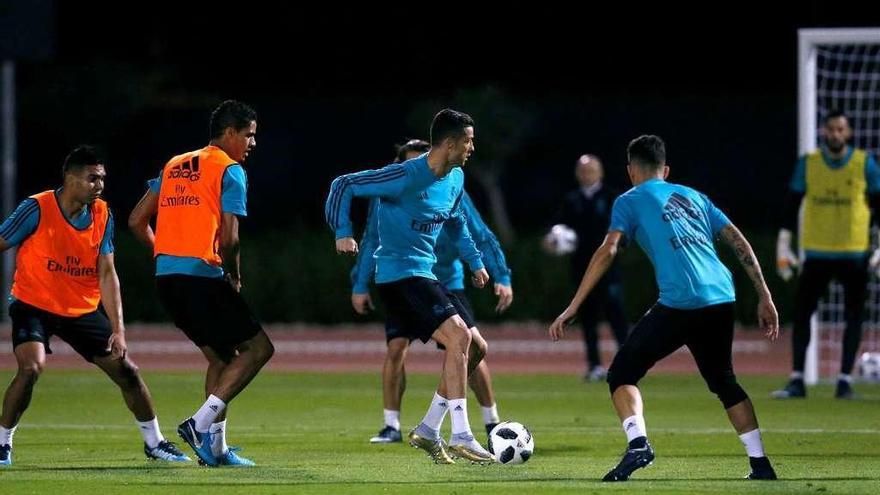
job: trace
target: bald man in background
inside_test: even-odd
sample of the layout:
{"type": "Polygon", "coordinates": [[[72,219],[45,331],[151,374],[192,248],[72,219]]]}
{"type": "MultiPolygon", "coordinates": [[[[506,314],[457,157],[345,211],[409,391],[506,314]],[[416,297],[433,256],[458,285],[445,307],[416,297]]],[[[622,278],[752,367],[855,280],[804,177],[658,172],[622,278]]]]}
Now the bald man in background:
{"type": "MultiPolygon", "coordinates": [[[[576,249],[571,258],[571,281],[577,286],[587,267],[593,252],[602,244],[609,226],[612,205],[619,193],[603,183],[603,167],[600,159],[596,155],[584,154],[576,161],[575,174],[579,187],[566,195],[552,225],[565,224],[576,232],[578,240],[576,249]]],[[[619,346],[625,339],[629,329],[623,308],[621,283],[616,261],[580,307],[578,317],[582,325],[586,350],[587,368],[585,379],[589,381],[599,381],[605,378],[606,370],[601,363],[598,340],[598,326],[603,316],[609,323],[619,346]]],[[[550,251],[546,237],[544,247],[550,251]]]]}

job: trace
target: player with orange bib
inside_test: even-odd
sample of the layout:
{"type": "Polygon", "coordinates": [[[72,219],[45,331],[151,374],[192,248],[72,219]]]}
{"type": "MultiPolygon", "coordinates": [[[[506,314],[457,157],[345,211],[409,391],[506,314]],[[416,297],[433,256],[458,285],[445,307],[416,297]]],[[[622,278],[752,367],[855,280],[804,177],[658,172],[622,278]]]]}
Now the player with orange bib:
{"type": "Polygon", "coordinates": [[[11,465],[13,436],[21,418],[29,404],[34,386],[45,365],[46,355],[52,353],[49,343],[53,335],[62,339],[85,359],[101,368],[120,388],[127,405],[136,418],[144,440],[144,452],[148,458],[176,462],[191,460],[164,438],[160,430],[149,390],[139,375],[138,369],[127,355],[119,280],[114,266],[113,217],[107,203],[101,199],[106,174],[103,163],[91,146],[80,146],[68,154],[63,167],[64,184],[61,188],[36,194],[23,201],[0,227],[0,252],[19,245],[9,311],[12,322],[13,349],[18,367],[16,374],[6,391],[0,421],[0,465],[11,465]]]}
{"type": "Polygon", "coordinates": [[[247,179],[242,164],[255,146],[256,114],[249,106],[229,99],[219,105],[210,116],[210,145],[198,150],[176,156],[167,163],[159,176],[149,182],[149,189],[130,215],[129,225],[136,236],[151,249],[156,261],[157,286],[160,299],[175,323],[202,352],[208,362],[205,384],[206,401],[192,416],[179,425],[178,433],[193,449],[203,464],[210,466],[253,466],[253,462],[238,455],[226,445],[226,407],[248,384],[272,356],[275,348],[240,294],[241,282],[239,251],[239,218],[247,215],[246,204],[247,179]],[[155,234],[149,223],[156,216],[155,234]]]}

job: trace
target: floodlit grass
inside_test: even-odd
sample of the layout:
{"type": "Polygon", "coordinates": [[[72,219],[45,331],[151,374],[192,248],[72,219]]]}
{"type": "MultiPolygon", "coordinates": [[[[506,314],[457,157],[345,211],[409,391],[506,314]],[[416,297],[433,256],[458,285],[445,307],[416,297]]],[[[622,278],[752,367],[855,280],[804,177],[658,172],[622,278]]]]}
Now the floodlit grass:
{"type": "MultiPolygon", "coordinates": [[[[616,491],[655,493],[805,493],[875,493],[880,482],[880,387],[858,386],[862,401],[837,401],[830,386],[811,389],[807,401],[770,401],[768,392],[785,381],[780,378],[746,377],[741,381],[754,400],[764,432],[765,445],[781,479],[776,482],[751,482],[740,479],[748,472],[747,458],[720,405],[696,376],[650,376],[642,383],[649,436],[658,456],[652,466],[636,472],[628,483],[604,484],[598,481],[617,462],[626,444],[603,384],[585,384],[571,375],[494,376],[501,417],[529,425],[537,442],[534,458],[522,466],[432,465],[423,454],[404,445],[370,445],[367,440],[382,427],[379,374],[320,374],[264,373],[232,404],[228,426],[230,443],[244,447],[243,455],[257,461],[257,468],[209,468],[144,461],[140,436],[114,385],[99,372],[52,371],[50,362],[15,438],[14,465],[0,469],[1,493],[199,493],[448,493],[589,493],[616,491]]],[[[201,375],[189,373],[153,373],[143,373],[155,397],[164,434],[176,442],[176,424],[200,406],[201,375]]],[[[406,430],[418,422],[429,403],[437,376],[410,375],[402,419],[406,430]]],[[[477,402],[469,399],[471,423],[480,440],[485,438],[477,402]]],[[[0,382],[7,383],[12,373],[0,371],[0,382]]]]}

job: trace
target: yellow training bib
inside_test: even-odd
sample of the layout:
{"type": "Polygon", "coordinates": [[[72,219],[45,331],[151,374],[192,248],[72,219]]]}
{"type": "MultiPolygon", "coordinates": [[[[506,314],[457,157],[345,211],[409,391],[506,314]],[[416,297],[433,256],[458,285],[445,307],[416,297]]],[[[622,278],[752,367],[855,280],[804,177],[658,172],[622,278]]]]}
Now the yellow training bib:
{"type": "Polygon", "coordinates": [[[833,170],[826,162],[820,150],[815,150],[806,156],[806,187],[801,234],[801,246],[808,251],[817,251],[833,253],[853,253],[866,252],[869,248],[869,231],[870,213],[866,193],[867,185],[865,171],[867,154],[862,150],[854,149],[850,158],[844,166],[833,170]]]}

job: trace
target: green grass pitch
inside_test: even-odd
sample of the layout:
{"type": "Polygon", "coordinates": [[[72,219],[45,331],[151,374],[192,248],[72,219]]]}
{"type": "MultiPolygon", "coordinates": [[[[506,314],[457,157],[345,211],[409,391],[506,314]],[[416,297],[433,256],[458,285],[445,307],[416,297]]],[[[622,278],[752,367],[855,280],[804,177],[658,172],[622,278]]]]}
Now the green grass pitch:
{"type": "MultiPolygon", "coordinates": [[[[529,425],[537,442],[534,458],[522,466],[432,465],[423,454],[403,444],[372,446],[367,441],[382,426],[379,374],[326,374],[264,373],[231,406],[228,428],[230,444],[245,447],[242,454],[258,462],[258,468],[219,469],[163,464],[144,460],[141,439],[115,387],[101,373],[52,370],[50,362],[15,438],[14,466],[0,469],[0,493],[107,493],[264,494],[273,493],[457,493],[461,494],[564,493],[876,493],[880,484],[880,386],[859,385],[862,401],[837,401],[830,386],[813,388],[807,401],[779,402],[766,398],[771,389],[782,384],[783,378],[745,377],[740,381],[753,398],[764,432],[765,445],[781,479],[776,482],[751,482],[740,479],[749,471],[746,456],[720,405],[697,376],[650,376],[642,382],[648,431],[657,455],[654,465],[636,472],[630,482],[606,485],[598,481],[618,460],[626,442],[612,409],[605,384],[585,384],[571,375],[501,375],[494,378],[501,417],[529,425]]],[[[200,405],[201,375],[192,373],[160,373],[145,371],[144,376],[152,390],[165,436],[177,441],[176,424],[200,405]]],[[[437,377],[432,375],[410,375],[402,419],[405,431],[419,421],[429,402],[437,377]]],[[[470,420],[480,440],[485,440],[478,405],[470,395],[470,420]]],[[[0,372],[0,382],[7,384],[12,372],[0,372]]]]}

